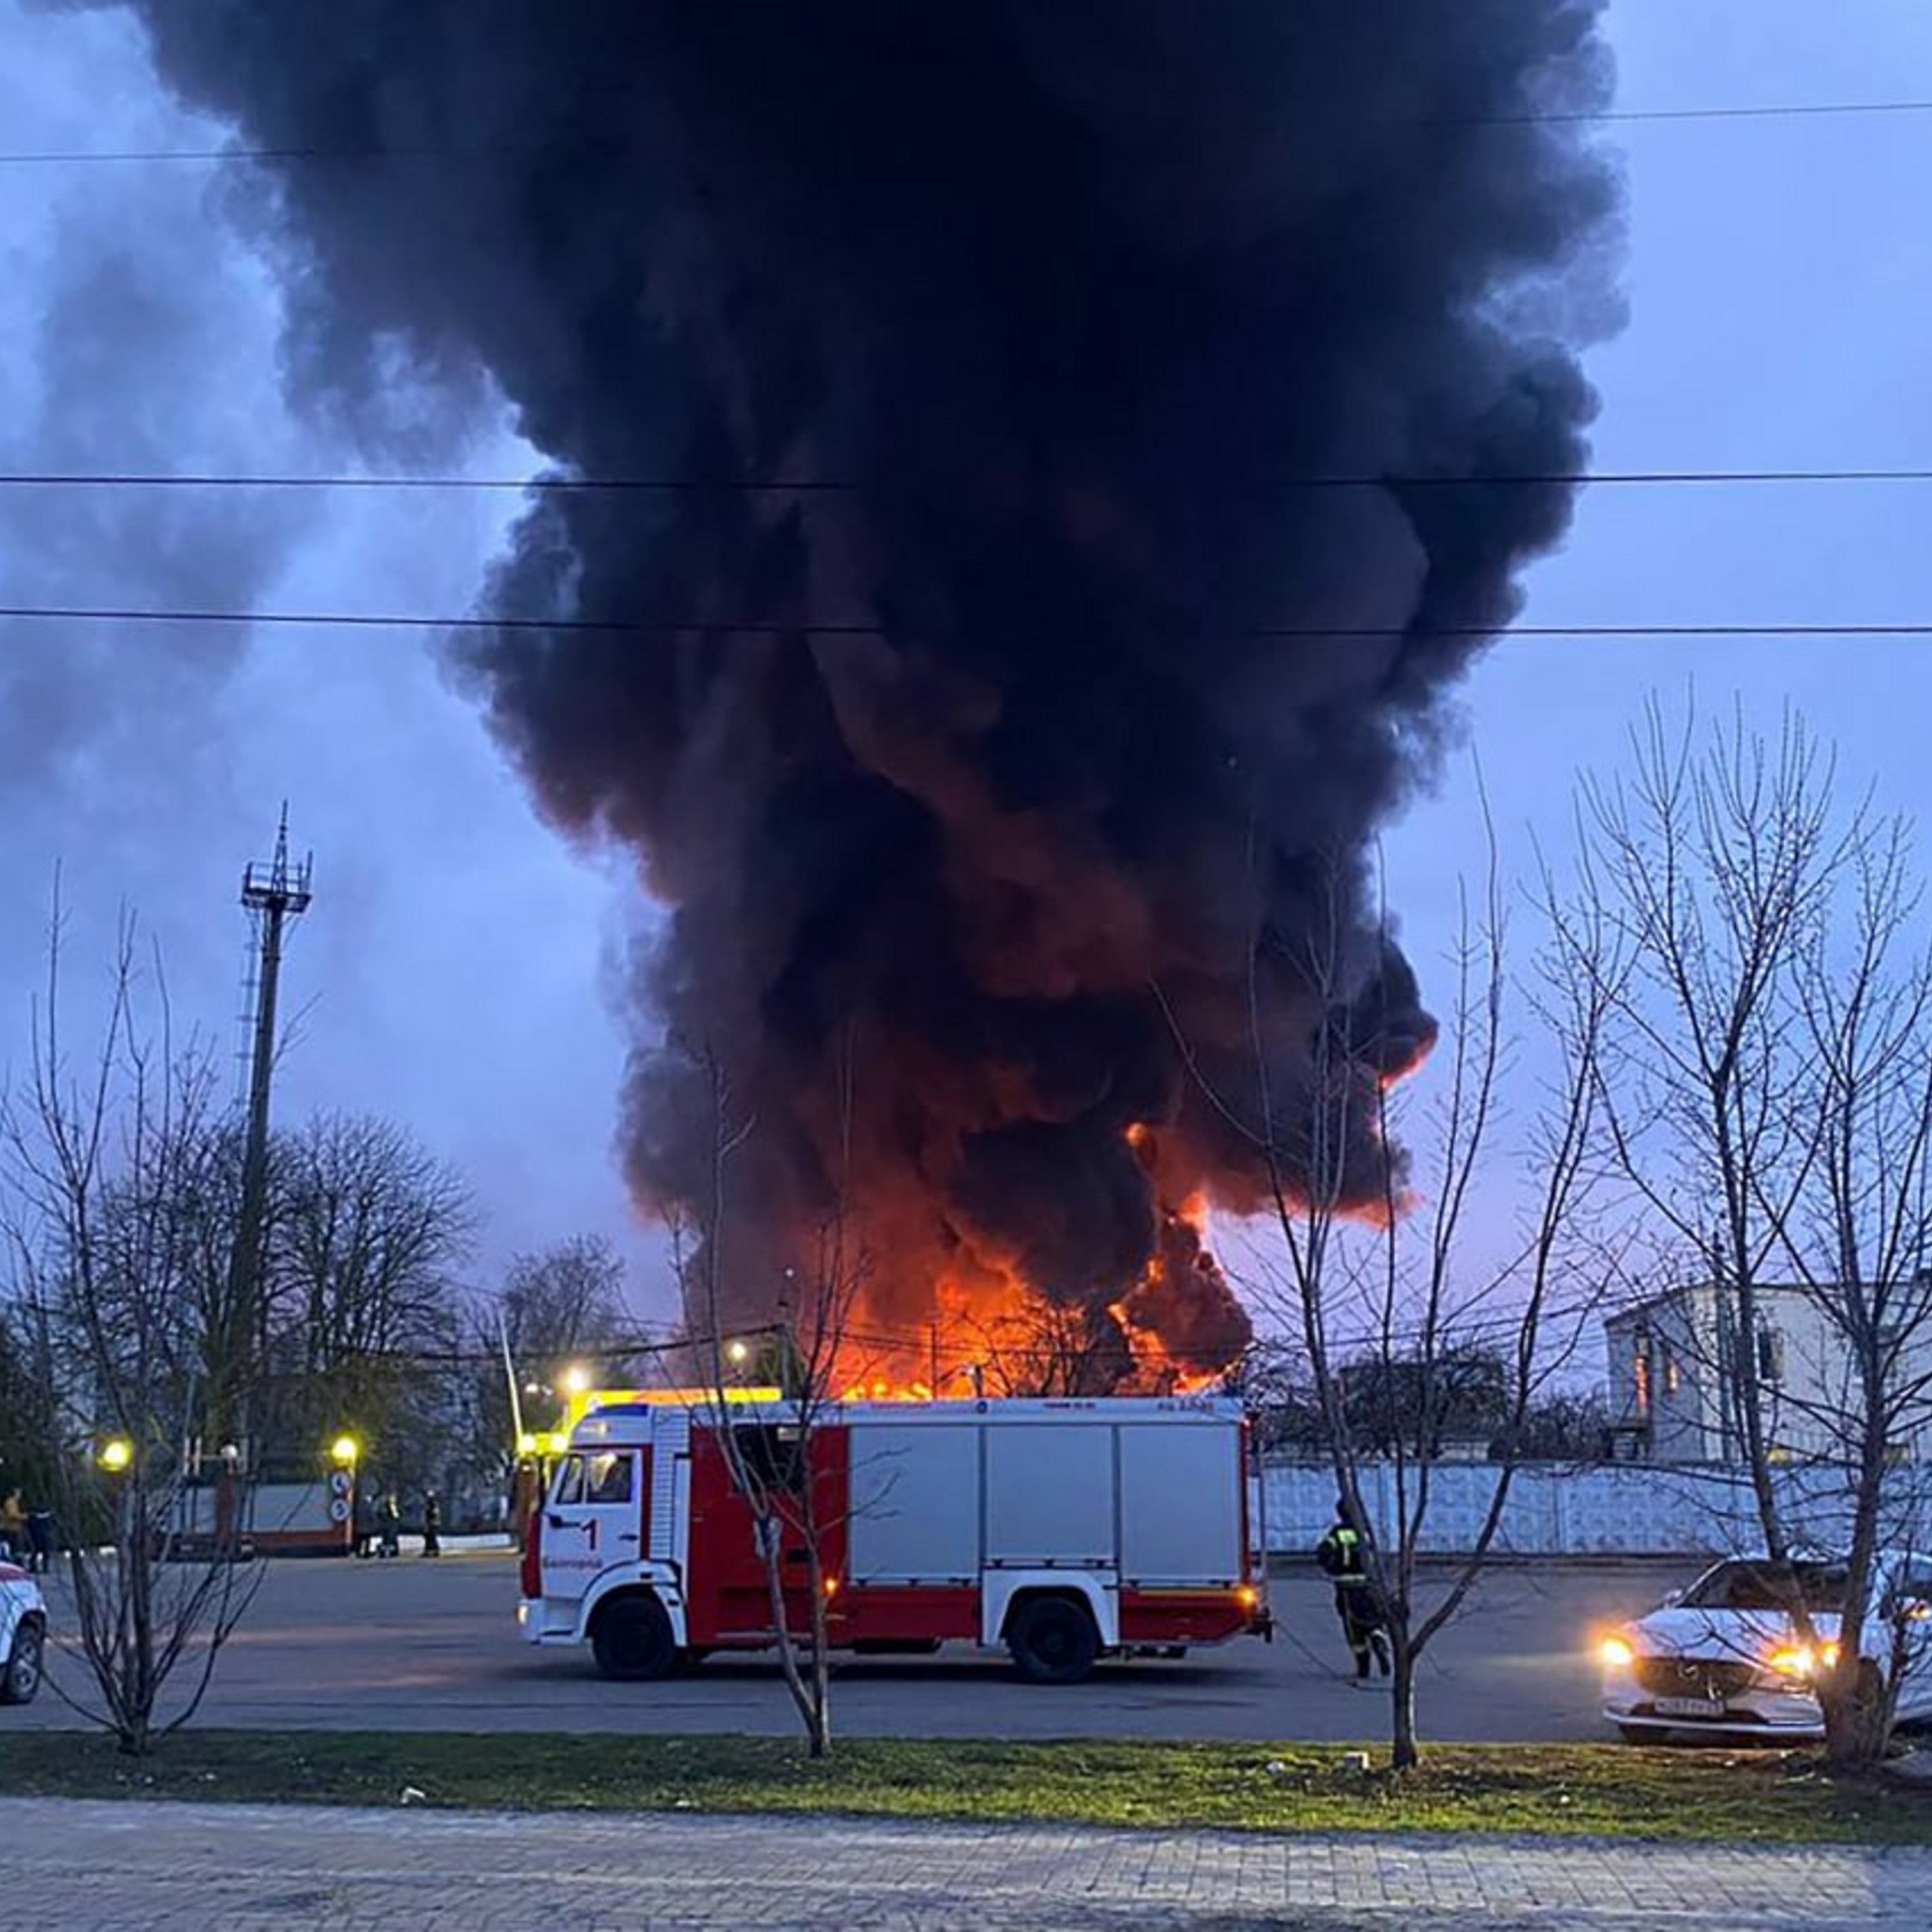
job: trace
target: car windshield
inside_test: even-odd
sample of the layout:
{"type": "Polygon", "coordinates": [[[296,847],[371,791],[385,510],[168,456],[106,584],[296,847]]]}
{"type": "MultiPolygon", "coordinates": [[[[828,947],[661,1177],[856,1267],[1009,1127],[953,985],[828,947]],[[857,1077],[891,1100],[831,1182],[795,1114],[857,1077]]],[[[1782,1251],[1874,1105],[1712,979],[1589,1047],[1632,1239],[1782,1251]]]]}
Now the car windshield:
{"type": "Polygon", "coordinates": [[[1840,1564],[1802,1562],[1781,1565],[1767,1562],[1732,1562],[1719,1564],[1694,1586],[1681,1600],[1685,1607],[1743,1611],[1781,1611],[1790,1609],[1797,1597],[1810,1612],[1834,1612],[1840,1610],[1847,1580],[1846,1567],[1840,1564]]]}

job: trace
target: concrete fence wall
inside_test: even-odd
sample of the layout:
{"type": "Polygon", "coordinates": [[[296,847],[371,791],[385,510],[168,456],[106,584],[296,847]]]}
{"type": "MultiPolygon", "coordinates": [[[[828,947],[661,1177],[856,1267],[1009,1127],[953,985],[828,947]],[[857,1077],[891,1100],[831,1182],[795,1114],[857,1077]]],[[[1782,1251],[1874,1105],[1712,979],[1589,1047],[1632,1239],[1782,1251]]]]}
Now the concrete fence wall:
{"type": "MultiPolygon", "coordinates": [[[[1494,1549],[1498,1555],[1526,1556],[1697,1556],[1725,1552],[1761,1543],[1756,1506],[1745,1472],[1729,1466],[1628,1465],[1589,1468],[1538,1464],[1521,1468],[1514,1478],[1494,1549]]],[[[1332,1522],[1336,1486],[1327,1464],[1273,1462],[1264,1472],[1265,1534],[1270,1552],[1284,1555],[1308,1554],[1332,1522]]],[[[1470,1549],[1479,1534],[1501,1472],[1490,1464],[1442,1464],[1429,1473],[1430,1500],[1421,1543],[1424,1550],[1448,1556],[1470,1549]]],[[[1780,1502],[1794,1534],[1828,1546],[1842,1545],[1849,1520],[1850,1473],[1834,1468],[1779,1471],[1780,1502]]],[[[1890,1538],[1922,1551],[1932,1545],[1932,1471],[1912,1466],[1892,1472],[1885,1502],[1890,1538]]],[[[1398,1486],[1392,1466],[1371,1464],[1360,1472],[1364,1502],[1378,1536],[1388,1541],[1396,1516],[1398,1486]]],[[[1412,1511],[1416,1472],[1408,1472],[1412,1511]]]]}

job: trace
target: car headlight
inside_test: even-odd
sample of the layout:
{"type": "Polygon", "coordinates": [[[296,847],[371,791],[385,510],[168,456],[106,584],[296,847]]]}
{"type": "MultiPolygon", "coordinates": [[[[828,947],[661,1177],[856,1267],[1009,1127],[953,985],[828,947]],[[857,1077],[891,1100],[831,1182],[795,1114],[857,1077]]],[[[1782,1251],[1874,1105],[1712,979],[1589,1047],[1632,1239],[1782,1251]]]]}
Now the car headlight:
{"type": "Polygon", "coordinates": [[[1611,1669],[1626,1669],[1634,1663],[1635,1653],[1630,1644],[1624,1637],[1612,1635],[1602,1639],[1599,1648],[1600,1660],[1604,1666],[1611,1669]]]}
{"type": "Polygon", "coordinates": [[[1772,1668],[1783,1676],[1798,1678],[1808,1678],[1834,1669],[1840,1655],[1840,1646],[1834,1640],[1822,1645],[1816,1650],[1802,1644],[1782,1648],[1773,1652],[1769,1660],[1772,1668]]]}

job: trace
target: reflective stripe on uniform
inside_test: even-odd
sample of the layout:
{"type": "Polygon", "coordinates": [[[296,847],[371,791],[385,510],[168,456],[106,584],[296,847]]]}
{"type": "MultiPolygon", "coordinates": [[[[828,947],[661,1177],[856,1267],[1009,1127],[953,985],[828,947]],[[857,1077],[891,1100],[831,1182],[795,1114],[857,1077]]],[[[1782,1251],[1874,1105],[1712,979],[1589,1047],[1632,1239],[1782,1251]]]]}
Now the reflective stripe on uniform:
{"type": "Polygon", "coordinates": [[[1370,1581],[1363,1563],[1362,1540],[1358,1532],[1349,1527],[1339,1526],[1331,1530],[1324,1540],[1325,1544],[1332,1544],[1341,1554],[1344,1568],[1332,1575],[1331,1580],[1339,1588],[1358,1588],[1366,1586],[1370,1581]]]}

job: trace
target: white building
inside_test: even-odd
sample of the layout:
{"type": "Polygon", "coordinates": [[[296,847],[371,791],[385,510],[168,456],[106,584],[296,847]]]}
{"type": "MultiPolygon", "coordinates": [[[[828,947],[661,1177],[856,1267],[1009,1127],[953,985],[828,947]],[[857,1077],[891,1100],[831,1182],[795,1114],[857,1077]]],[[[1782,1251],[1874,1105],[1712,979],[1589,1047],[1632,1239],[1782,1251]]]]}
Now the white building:
{"type": "MultiPolygon", "coordinates": [[[[1666,1463],[1738,1463],[1744,1460],[1744,1434],[1738,1402],[1744,1376],[1756,1376],[1766,1441],[1774,1461],[1845,1460],[1862,1402],[1844,1341],[1828,1310],[1828,1294],[1793,1286],[1760,1286],[1755,1292],[1756,1336],[1741,1334],[1736,1294],[1704,1282],[1674,1288],[1605,1321],[1615,1453],[1621,1459],[1666,1463]]],[[[1932,1382],[1932,1322],[1924,1322],[1901,1351],[1893,1384],[1901,1390],[1932,1382]]],[[[1891,1449],[1898,1461],[1932,1457],[1932,1413],[1920,1402],[1894,1430],[1891,1449]]]]}

